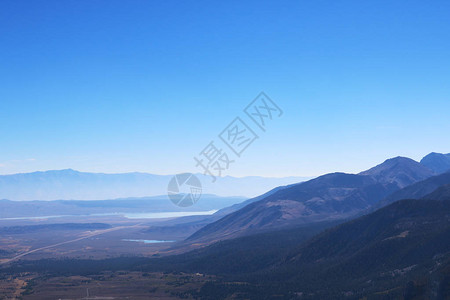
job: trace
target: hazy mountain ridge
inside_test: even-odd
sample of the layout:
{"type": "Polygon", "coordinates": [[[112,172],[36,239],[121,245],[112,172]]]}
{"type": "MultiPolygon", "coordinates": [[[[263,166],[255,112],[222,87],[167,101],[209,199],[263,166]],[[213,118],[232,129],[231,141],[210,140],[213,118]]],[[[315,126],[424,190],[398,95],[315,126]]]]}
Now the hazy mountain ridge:
{"type": "MultiPolygon", "coordinates": [[[[167,186],[173,175],[157,175],[145,173],[124,173],[120,174],[88,173],[69,169],[61,170],[5,175],[0,175],[0,199],[19,200],[99,200],[121,198],[157,196],[167,194],[167,186]]],[[[295,183],[308,179],[301,177],[269,178],[250,176],[241,178],[228,176],[219,178],[213,184],[211,178],[201,174],[195,174],[202,181],[203,193],[224,196],[231,196],[254,197],[278,186],[295,183]]]]}

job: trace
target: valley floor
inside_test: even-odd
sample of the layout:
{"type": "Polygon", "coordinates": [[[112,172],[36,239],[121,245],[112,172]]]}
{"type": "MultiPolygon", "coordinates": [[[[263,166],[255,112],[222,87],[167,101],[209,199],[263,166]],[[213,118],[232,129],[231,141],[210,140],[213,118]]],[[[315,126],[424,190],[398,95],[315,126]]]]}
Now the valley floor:
{"type": "Polygon", "coordinates": [[[159,299],[163,300],[176,299],[193,299],[190,293],[199,289],[205,282],[213,279],[212,277],[199,274],[185,274],[183,273],[175,274],[132,272],[107,272],[97,275],[84,276],[54,277],[47,277],[34,273],[21,274],[0,279],[0,299],[42,300],[55,299],[75,300],[82,299],[131,299],[135,300],[152,299],[159,299]]]}

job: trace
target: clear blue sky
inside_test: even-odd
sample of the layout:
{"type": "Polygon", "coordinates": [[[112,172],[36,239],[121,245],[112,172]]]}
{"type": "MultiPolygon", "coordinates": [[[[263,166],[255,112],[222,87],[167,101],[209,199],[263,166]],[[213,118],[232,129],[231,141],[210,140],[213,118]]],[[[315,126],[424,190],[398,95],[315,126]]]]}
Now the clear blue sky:
{"type": "Polygon", "coordinates": [[[41,170],[71,168],[84,171],[105,172],[141,171],[164,174],[196,170],[193,159],[236,116],[242,116],[242,109],[262,90],[272,97],[284,111],[284,115],[273,123],[230,169],[228,175],[297,176],[315,175],[335,171],[357,172],[393,156],[407,156],[417,159],[431,151],[450,152],[450,1],[110,1],[28,1],[4,0],[0,3],[0,174],[41,170]]]}

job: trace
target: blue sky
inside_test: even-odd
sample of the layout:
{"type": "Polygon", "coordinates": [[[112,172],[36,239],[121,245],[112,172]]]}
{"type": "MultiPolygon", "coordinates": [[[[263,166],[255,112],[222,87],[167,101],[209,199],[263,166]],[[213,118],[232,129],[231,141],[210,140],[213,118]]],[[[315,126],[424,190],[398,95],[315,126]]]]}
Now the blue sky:
{"type": "Polygon", "coordinates": [[[263,90],[284,110],[283,116],[271,123],[266,133],[256,132],[261,136],[230,168],[226,175],[297,176],[312,176],[335,171],[358,172],[391,157],[400,155],[418,159],[431,151],[450,152],[450,84],[450,1],[189,1],[20,1],[6,0],[0,2],[0,174],[67,168],[97,172],[119,172],[138,171],[167,174],[189,171],[197,172],[193,158],[237,116],[246,117],[241,110],[263,90]]]}

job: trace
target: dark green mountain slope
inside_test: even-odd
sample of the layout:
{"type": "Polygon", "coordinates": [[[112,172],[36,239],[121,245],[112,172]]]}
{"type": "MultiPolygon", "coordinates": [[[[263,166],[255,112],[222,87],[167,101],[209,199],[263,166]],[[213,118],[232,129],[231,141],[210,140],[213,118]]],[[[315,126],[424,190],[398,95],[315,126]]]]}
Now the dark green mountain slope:
{"type": "MultiPolygon", "coordinates": [[[[248,285],[227,284],[226,289],[230,292],[227,296],[239,294],[244,298],[253,299],[277,299],[299,299],[359,299],[363,297],[370,299],[450,299],[450,197],[450,186],[444,186],[430,196],[446,200],[401,200],[371,214],[343,224],[320,234],[291,252],[282,262],[252,276],[237,276],[236,280],[248,281],[248,285]]],[[[216,289],[220,290],[222,284],[211,285],[203,290],[203,297],[210,299],[216,289]]]]}
{"type": "Polygon", "coordinates": [[[395,192],[384,199],[378,203],[374,206],[373,211],[377,209],[390,204],[396,201],[404,199],[419,199],[431,193],[443,185],[450,184],[450,172],[431,177],[422,181],[415,183],[400,190],[395,192]]]}
{"type": "Polygon", "coordinates": [[[433,192],[428,195],[425,196],[424,199],[441,200],[445,200],[450,199],[450,184],[445,184],[447,185],[442,186],[433,192]]]}

